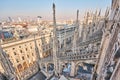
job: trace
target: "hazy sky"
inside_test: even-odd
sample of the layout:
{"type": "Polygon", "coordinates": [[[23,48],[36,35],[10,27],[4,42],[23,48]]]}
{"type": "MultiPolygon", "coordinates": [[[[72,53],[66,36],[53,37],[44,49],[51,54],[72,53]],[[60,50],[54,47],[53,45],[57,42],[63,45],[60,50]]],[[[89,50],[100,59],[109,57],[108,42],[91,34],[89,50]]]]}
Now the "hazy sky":
{"type": "Polygon", "coordinates": [[[75,19],[76,15],[76,10],[78,9],[80,10],[80,14],[83,15],[83,14],[86,10],[90,10],[99,9],[101,8],[104,11],[106,7],[111,5],[111,1],[113,0],[0,0],[0,18],[11,16],[11,17],[22,16],[28,16],[35,17],[39,15],[40,16],[42,16],[42,19],[51,19],[52,17],[52,3],[54,2],[56,5],[56,11],[57,11],[56,13],[57,19],[75,19]]]}

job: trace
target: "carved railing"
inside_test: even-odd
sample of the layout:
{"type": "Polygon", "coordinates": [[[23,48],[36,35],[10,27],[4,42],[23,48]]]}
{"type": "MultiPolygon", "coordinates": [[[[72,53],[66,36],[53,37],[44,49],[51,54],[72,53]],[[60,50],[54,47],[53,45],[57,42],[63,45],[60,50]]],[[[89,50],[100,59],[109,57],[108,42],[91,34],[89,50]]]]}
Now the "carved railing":
{"type": "Polygon", "coordinates": [[[98,54],[91,53],[79,54],[81,53],[77,54],[73,54],[72,52],[69,52],[70,55],[60,57],[61,60],[86,60],[97,59],[98,55],[98,54]]]}
{"type": "MultiPolygon", "coordinates": [[[[79,48],[78,46],[78,51],[77,49],[76,53],[74,53],[72,52],[72,48],[71,47],[69,48],[70,52],[64,52],[64,48],[60,49],[59,48],[59,53],[57,54],[62,54],[58,56],[59,59],[64,60],[86,60],[84,59],[88,60],[93,59],[97,59],[98,54],[100,49],[99,48],[100,44],[97,46],[93,47],[93,49],[86,50],[86,48],[82,49],[81,48],[81,47],[80,46],[87,46],[91,43],[94,44],[96,42],[100,43],[99,42],[101,41],[101,37],[88,41],[80,43],[80,44],[79,48]]],[[[53,57],[51,56],[47,57],[40,60],[44,62],[50,61],[48,62],[53,61],[53,57]]],[[[68,51],[68,48],[67,49],[68,51]]]]}
{"type": "Polygon", "coordinates": [[[43,58],[42,57],[41,62],[44,62],[53,61],[53,56],[48,56],[50,57],[43,58]]]}
{"type": "Polygon", "coordinates": [[[101,35],[101,37],[97,37],[93,38],[88,41],[82,42],[80,42],[79,46],[89,45],[90,43],[94,43],[100,41],[101,41],[102,37],[101,35]]]}

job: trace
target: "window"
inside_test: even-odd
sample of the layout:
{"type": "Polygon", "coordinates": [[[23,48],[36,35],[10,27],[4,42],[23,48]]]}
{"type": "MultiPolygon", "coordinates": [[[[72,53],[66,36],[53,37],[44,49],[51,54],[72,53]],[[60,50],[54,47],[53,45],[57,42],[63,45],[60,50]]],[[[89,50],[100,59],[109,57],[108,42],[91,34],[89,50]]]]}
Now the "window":
{"type": "Polygon", "coordinates": [[[93,27],[92,32],[94,32],[94,28],[93,27]]]}
{"type": "Polygon", "coordinates": [[[22,50],[19,51],[22,53],[22,50]]]}
{"type": "Polygon", "coordinates": [[[43,45],[44,45],[43,41],[42,44],[43,45]]]}
{"type": "Polygon", "coordinates": [[[22,57],[22,60],[24,60],[24,57],[22,57]]]}
{"type": "Polygon", "coordinates": [[[26,56],[29,58],[29,55],[26,56]]]}
{"type": "Polygon", "coordinates": [[[19,61],[17,58],[16,60],[17,64],[19,61]]]}
{"type": "Polygon", "coordinates": [[[9,56],[11,55],[7,54],[8,57],[11,57],[9,56]]]}
{"type": "Polygon", "coordinates": [[[34,56],[33,52],[32,55],[33,56],[34,56]]]}
{"type": "Polygon", "coordinates": [[[16,52],[14,52],[14,55],[16,55],[16,52]]]}
{"type": "Polygon", "coordinates": [[[16,48],[11,48],[14,50],[16,48]]]}
{"type": "Polygon", "coordinates": [[[27,47],[26,50],[27,52],[27,47]]]}

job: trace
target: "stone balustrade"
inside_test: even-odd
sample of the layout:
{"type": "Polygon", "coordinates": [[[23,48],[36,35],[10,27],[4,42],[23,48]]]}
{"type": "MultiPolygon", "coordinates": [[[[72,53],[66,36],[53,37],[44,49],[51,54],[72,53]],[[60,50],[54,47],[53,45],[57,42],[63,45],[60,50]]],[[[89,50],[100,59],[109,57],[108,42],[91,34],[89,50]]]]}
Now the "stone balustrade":
{"type": "MultiPolygon", "coordinates": [[[[73,53],[70,47],[69,50],[67,47],[66,50],[70,51],[68,52],[64,52],[64,48],[60,49],[59,50],[59,54],[63,54],[61,55],[59,55],[58,58],[60,58],[62,60],[78,60],[82,59],[80,60],[84,59],[88,60],[86,59],[97,59],[98,55],[100,48],[99,50],[100,46],[100,42],[101,38],[96,38],[96,39],[88,41],[81,43],[80,42],[81,45],[77,48],[76,53],[73,53]],[[91,44],[93,45],[90,45],[91,44]]],[[[44,62],[50,61],[48,62],[53,61],[53,56],[49,56],[51,57],[47,57],[40,60],[44,62]]]]}
{"type": "Polygon", "coordinates": [[[49,62],[52,61],[53,61],[53,56],[48,56],[50,57],[42,58],[41,61],[44,62],[48,62],[49,60],[49,62]]]}

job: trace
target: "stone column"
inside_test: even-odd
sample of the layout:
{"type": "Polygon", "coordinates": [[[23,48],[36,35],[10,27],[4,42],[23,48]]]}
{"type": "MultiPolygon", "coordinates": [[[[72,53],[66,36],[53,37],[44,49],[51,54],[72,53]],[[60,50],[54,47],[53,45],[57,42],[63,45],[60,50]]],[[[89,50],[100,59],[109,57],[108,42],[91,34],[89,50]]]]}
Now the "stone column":
{"type": "Polygon", "coordinates": [[[58,73],[61,73],[61,63],[62,63],[59,59],[58,69],[58,73]]]}
{"type": "Polygon", "coordinates": [[[100,56],[99,63],[97,66],[97,72],[96,70],[97,74],[99,74],[98,78],[97,79],[97,80],[101,80],[100,79],[102,76],[102,70],[104,69],[103,65],[104,67],[105,61],[106,53],[109,45],[110,39],[109,35],[107,34],[103,36],[102,42],[101,45],[102,43],[101,48],[101,54],[98,56],[100,56]]]}
{"type": "Polygon", "coordinates": [[[58,52],[58,42],[57,37],[56,26],[57,28],[56,23],[55,10],[55,4],[53,2],[53,54],[54,68],[55,73],[57,76],[58,71],[57,73],[58,69],[58,58],[57,60],[58,52]]]}
{"type": "Polygon", "coordinates": [[[73,62],[71,62],[71,69],[70,76],[75,76],[75,63],[73,62]]]}

